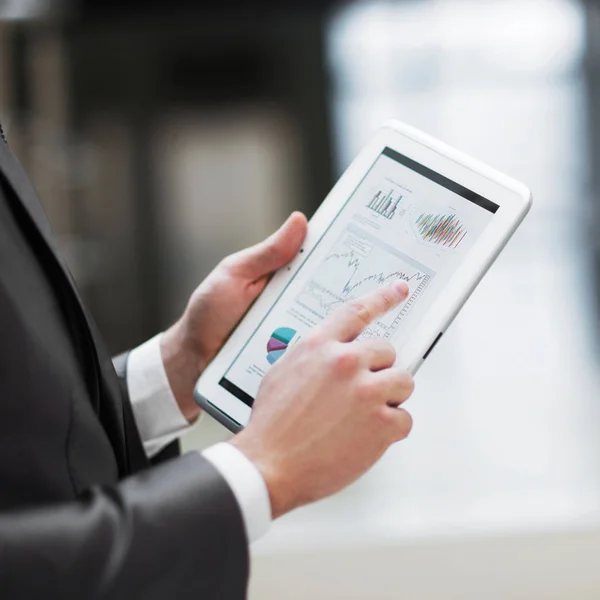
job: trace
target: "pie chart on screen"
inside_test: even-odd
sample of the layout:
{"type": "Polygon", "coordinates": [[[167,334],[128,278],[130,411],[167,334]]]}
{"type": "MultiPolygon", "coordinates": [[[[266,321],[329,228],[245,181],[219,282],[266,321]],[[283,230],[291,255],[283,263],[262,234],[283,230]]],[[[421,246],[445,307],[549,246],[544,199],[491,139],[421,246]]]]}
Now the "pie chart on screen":
{"type": "Polygon", "coordinates": [[[284,355],[290,343],[296,334],[296,330],[286,327],[282,327],[275,330],[271,336],[267,344],[267,361],[272,365],[284,355]]]}

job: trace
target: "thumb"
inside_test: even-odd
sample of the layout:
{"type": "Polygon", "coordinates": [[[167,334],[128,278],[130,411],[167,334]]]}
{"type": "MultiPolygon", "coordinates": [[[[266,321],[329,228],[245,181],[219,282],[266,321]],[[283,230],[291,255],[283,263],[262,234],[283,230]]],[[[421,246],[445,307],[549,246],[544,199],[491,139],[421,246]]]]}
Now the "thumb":
{"type": "Polygon", "coordinates": [[[236,275],[255,280],[265,276],[282,267],[292,260],[300,249],[307,233],[307,220],[303,213],[293,212],[279,229],[265,240],[233,255],[229,262],[230,267],[236,275]]]}

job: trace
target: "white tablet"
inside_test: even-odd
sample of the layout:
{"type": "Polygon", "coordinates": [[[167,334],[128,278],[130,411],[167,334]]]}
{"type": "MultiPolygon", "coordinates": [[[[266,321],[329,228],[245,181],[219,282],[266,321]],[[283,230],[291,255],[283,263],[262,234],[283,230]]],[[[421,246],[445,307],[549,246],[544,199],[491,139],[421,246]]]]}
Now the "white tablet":
{"type": "Polygon", "coordinates": [[[414,129],[397,122],[387,123],[351,164],[310,221],[304,247],[290,265],[277,273],[198,381],[194,396],[199,405],[232,431],[238,431],[247,424],[261,382],[271,366],[285,355],[286,351],[341,304],[397,279],[407,281],[410,292],[406,301],[367,328],[362,337],[379,337],[390,340],[397,350],[397,366],[416,372],[530,209],[532,198],[526,186],[414,129]]]}

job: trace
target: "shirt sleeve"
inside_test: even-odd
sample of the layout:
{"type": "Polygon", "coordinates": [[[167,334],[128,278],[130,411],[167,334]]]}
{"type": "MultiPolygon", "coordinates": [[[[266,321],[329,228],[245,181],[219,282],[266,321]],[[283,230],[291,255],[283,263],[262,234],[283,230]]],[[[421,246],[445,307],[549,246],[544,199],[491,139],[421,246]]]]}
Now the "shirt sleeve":
{"type": "Polygon", "coordinates": [[[252,543],[262,537],[269,529],[272,519],[270,499],[265,481],[257,467],[240,451],[230,443],[222,442],[204,450],[202,454],[220,473],[228,483],[240,507],[243,516],[248,542],[252,543]]]}
{"type": "MultiPolygon", "coordinates": [[[[191,427],[181,412],[170,387],[160,352],[161,333],[150,340],[130,352],[127,367],[127,386],[134,415],[147,456],[151,457],[191,427]]],[[[250,544],[263,536],[269,528],[272,519],[269,494],[264,480],[258,468],[235,447],[227,443],[219,443],[205,450],[202,454],[220,473],[231,489],[242,513],[247,538],[250,544]]]]}
{"type": "Polygon", "coordinates": [[[162,359],[160,348],[161,333],[130,352],[127,367],[127,386],[134,415],[146,454],[150,458],[155,455],[190,428],[190,424],[181,412],[170,387],[162,359]]]}

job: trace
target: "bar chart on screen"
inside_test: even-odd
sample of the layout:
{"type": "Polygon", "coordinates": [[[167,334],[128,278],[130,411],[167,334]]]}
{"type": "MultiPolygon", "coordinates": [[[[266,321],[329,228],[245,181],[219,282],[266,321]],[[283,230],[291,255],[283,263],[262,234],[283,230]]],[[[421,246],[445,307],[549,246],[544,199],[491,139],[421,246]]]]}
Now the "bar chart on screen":
{"type": "Polygon", "coordinates": [[[387,219],[390,220],[395,216],[403,212],[400,207],[402,200],[404,196],[402,192],[392,187],[388,186],[384,189],[377,189],[370,198],[367,204],[367,208],[387,219]]]}

